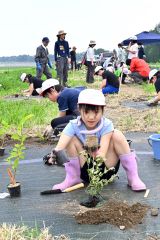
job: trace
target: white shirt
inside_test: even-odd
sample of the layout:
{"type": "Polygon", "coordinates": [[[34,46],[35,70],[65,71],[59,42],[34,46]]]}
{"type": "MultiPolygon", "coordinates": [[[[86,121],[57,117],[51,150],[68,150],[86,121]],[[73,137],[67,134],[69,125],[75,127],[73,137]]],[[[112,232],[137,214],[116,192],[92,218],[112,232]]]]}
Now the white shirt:
{"type": "Polygon", "coordinates": [[[91,47],[90,46],[87,50],[87,61],[92,61],[92,58],[94,62],[95,60],[94,53],[94,49],[91,47]]]}
{"type": "Polygon", "coordinates": [[[135,57],[138,57],[138,44],[136,43],[132,45],[131,46],[129,49],[131,51],[135,51],[135,53],[134,54],[130,52],[128,54],[128,59],[131,59],[135,57]]]}

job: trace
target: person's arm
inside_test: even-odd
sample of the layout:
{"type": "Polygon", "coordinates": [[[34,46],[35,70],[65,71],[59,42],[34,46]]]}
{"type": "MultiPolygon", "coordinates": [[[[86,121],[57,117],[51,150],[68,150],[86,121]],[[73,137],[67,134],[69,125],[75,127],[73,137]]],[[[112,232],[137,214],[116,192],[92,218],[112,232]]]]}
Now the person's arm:
{"type": "Polygon", "coordinates": [[[62,117],[66,116],[66,111],[59,111],[59,115],[57,116],[62,117]]]}
{"type": "Polygon", "coordinates": [[[106,85],[106,81],[108,80],[104,79],[103,78],[101,85],[100,84],[100,89],[104,88],[106,85]]]}
{"type": "Polygon", "coordinates": [[[58,44],[59,43],[55,42],[54,53],[55,63],[57,60],[58,48],[58,44]]]}
{"type": "Polygon", "coordinates": [[[27,93],[26,96],[31,96],[33,92],[34,88],[33,84],[32,82],[29,86],[29,89],[25,92],[27,93]]]}

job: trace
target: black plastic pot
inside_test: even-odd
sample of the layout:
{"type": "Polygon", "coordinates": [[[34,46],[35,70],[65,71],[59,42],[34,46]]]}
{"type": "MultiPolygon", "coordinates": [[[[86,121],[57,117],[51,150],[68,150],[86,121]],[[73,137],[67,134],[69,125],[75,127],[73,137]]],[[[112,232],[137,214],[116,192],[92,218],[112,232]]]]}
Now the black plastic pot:
{"type": "Polygon", "coordinates": [[[80,202],[80,205],[84,206],[88,208],[92,208],[96,207],[96,205],[100,202],[100,198],[97,196],[93,196],[89,195],[88,199],[82,202],[80,202]]]}
{"type": "Polygon", "coordinates": [[[5,148],[0,148],[0,156],[3,156],[5,151],[5,148]]]}
{"type": "Polygon", "coordinates": [[[7,187],[10,195],[10,197],[20,197],[21,193],[21,186],[19,182],[15,182],[17,183],[15,185],[11,184],[7,185],[9,186],[7,187]]]}

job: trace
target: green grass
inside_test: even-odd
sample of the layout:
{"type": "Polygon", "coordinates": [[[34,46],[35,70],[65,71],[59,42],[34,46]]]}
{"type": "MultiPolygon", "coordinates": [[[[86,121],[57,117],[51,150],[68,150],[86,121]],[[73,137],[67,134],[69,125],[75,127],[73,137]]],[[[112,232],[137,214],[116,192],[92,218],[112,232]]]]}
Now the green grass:
{"type": "MultiPolygon", "coordinates": [[[[24,72],[29,73],[35,76],[35,68],[31,67],[25,68],[20,67],[16,68],[0,68],[0,84],[2,85],[0,88],[0,121],[5,120],[10,126],[12,130],[17,127],[20,120],[27,115],[31,114],[35,115],[30,122],[26,124],[27,128],[32,129],[34,128],[37,129],[37,127],[42,128],[49,124],[52,119],[57,116],[58,110],[57,104],[52,102],[47,99],[39,98],[41,99],[28,99],[20,100],[15,98],[11,99],[10,96],[14,96],[14,94],[21,94],[21,90],[28,89],[28,83],[23,83],[20,79],[20,75],[24,72]]],[[[85,77],[86,74],[84,68],[83,70],[74,72],[69,72],[68,85],[73,86],[86,86],[85,77]]],[[[52,70],[53,78],[55,78],[56,74],[55,70],[52,70]]],[[[46,78],[43,76],[43,80],[46,78]]]]}

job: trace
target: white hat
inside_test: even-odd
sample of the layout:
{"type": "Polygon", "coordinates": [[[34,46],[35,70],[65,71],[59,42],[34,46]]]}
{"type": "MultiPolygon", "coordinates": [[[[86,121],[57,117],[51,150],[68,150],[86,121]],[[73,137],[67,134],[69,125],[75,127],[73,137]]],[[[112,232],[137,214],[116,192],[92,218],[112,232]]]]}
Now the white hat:
{"type": "Polygon", "coordinates": [[[105,98],[103,94],[100,90],[90,89],[84,89],[86,90],[82,90],[79,95],[78,100],[78,104],[86,104],[99,106],[103,106],[107,105],[105,103],[105,98]]]}
{"type": "Polygon", "coordinates": [[[129,39],[132,40],[137,40],[137,36],[133,36],[129,39]]]}
{"type": "Polygon", "coordinates": [[[45,80],[42,84],[40,96],[41,94],[43,96],[44,91],[46,91],[48,89],[57,85],[59,85],[59,81],[57,79],[53,79],[52,78],[45,80]]]}
{"type": "Polygon", "coordinates": [[[99,70],[103,70],[103,67],[101,66],[97,66],[94,71],[95,73],[96,74],[97,74],[99,70]]]}
{"type": "Polygon", "coordinates": [[[154,69],[150,71],[149,74],[149,80],[153,79],[151,78],[159,71],[156,69],[154,69]]]}
{"type": "Polygon", "coordinates": [[[24,82],[27,75],[26,73],[22,73],[22,76],[21,74],[20,78],[22,81],[23,82],[24,82]]]}
{"type": "Polygon", "coordinates": [[[94,40],[90,40],[89,45],[96,45],[96,42],[94,40]]]}

